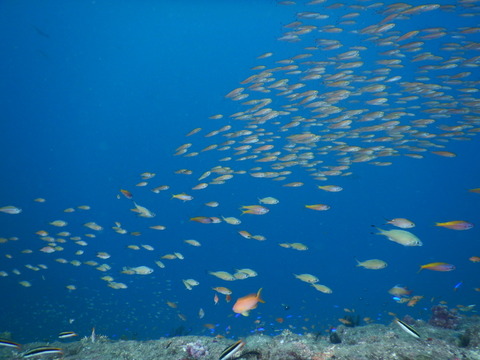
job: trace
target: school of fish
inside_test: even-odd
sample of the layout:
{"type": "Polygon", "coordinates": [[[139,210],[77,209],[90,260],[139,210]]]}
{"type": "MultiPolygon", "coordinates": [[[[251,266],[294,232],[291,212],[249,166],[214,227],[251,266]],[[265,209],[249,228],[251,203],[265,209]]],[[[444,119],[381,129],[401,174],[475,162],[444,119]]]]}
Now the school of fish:
{"type": "MultiPolygon", "coordinates": [[[[141,173],[136,184],[119,184],[116,206],[137,217],[140,230],[128,231],[119,221],[109,224],[95,223],[94,205],[81,205],[64,209],[45,221],[45,227],[31,234],[37,238],[19,252],[3,255],[10,258],[36,252],[42,254],[44,261],[38,265],[25,264],[25,269],[0,268],[0,277],[18,276],[18,285],[34,289],[39,278],[33,272],[47,272],[52,261],[74,267],[91,267],[99,272],[98,279],[114,290],[128,291],[135,287],[135,280],[160,272],[174,262],[188,263],[189,259],[180,252],[189,247],[199,252],[195,262],[202,257],[202,239],[198,240],[194,232],[183,238],[175,238],[175,228],[163,223],[160,215],[172,201],[197,210],[198,214],[182,219],[197,228],[223,226],[225,238],[248,242],[248,247],[269,244],[268,229],[262,234],[252,234],[251,222],[268,218],[275,207],[283,205],[284,199],[252,191],[252,198],[238,199],[237,210],[222,209],[222,202],[216,196],[216,186],[233,182],[241,176],[257,181],[273,181],[270,186],[290,191],[303,186],[311,186],[312,192],[326,194],[344,191],[343,179],[353,174],[355,166],[360,163],[376,166],[390,166],[397,156],[419,159],[431,156],[456,157],[448,148],[449,142],[473,140],[480,131],[479,64],[479,26],[449,28],[447,23],[434,25],[435,14],[447,14],[467,19],[477,16],[480,9],[470,1],[461,0],[452,5],[364,2],[330,4],[325,0],[314,0],[304,3],[297,1],[282,1],[277,4],[291,7],[296,19],[285,26],[278,40],[294,51],[303,50],[287,58],[279,58],[269,51],[259,55],[251,75],[241,81],[225,96],[238,111],[230,114],[212,114],[206,125],[185,131],[188,140],[171,151],[174,156],[197,163],[199,158],[215,159],[215,164],[198,172],[187,168],[171,169],[180,178],[177,184],[163,184],[162,175],[150,171],[141,173]],[[88,252],[89,243],[104,237],[122,237],[124,251],[130,252],[128,265],[115,263],[107,241],[103,251],[88,252]],[[92,221],[82,223],[86,232],[80,234],[70,230],[77,212],[90,212],[92,221]],[[168,233],[177,249],[165,253],[163,243],[144,235],[168,233]],[[162,204],[151,209],[144,202],[148,196],[158,196],[168,193],[162,204]],[[209,192],[213,201],[199,204],[196,198],[198,192],[209,192]],[[156,254],[156,261],[143,263],[141,254],[146,251],[156,254]],[[428,25],[423,25],[419,19],[427,14],[431,17],[428,25]],[[376,23],[364,24],[365,16],[378,19],[376,23]],[[74,257],[61,255],[74,249],[74,257]]],[[[269,304],[267,275],[248,268],[240,268],[241,254],[230,267],[220,267],[213,263],[205,264],[207,275],[193,274],[180,280],[186,291],[184,299],[164,302],[183,320],[187,319],[179,308],[199,286],[213,289],[208,299],[196,299],[200,306],[199,317],[204,319],[206,303],[228,302],[233,313],[246,316],[269,304]],[[262,289],[251,289],[250,294],[235,291],[236,283],[258,276],[265,282],[262,289]]],[[[415,222],[409,219],[409,214],[397,214],[406,217],[383,220],[381,216],[371,219],[379,238],[402,246],[410,251],[419,246],[434,246],[431,240],[417,237],[414,233],[415,222]]],[[[322,277],[318,268],[304,274],[291,263],[291,281],[299,280],[323,294],[332,294],[337,286],[347,286],[322,277]]],[[[351,266],[365,272],[400,266],[397,262],[374,258],[353,260],[351,266]]],[[[386,291],[399,302],[413,307],[424,296],[415,294],[402,284],[386,291]]],[[[311,249],[308,240],[281,239],[272,243],[295,256],[311,249]]],[[[470,230],[475,226],[470,220],[442,219],[429,225],[450,230],[470,230]]],[[[455,270],[455,266],[440,258],[420,266],[421,277],[424,270],[446,272],[455,270]]],[[[28,206],[1,205],[1,216],[23,216],[29,212],[28,206]]],[[[319,216],[334,205],[313,202],[313,196],[311,204],[305,204],[294,211],[311,211],[319,216]]],[[[13,237],[0,238],[0,244],[25,240],[13,237]]],[[[76,283],[61,284],[68,291],[76,291],[76,283]]],[[[40,205],[49,201],[47,197],[32,200],[40,205]]],[[[480,257],[472,256],[470,262],[480,262],[480,257]]],[[[368,233],[371,225],[366,223],[364,230],[368,233]]],[[[480,190],[471,188],[472,197],[480,190]]],[[[226,239],[225,252],[230,252],[226,239]]]]}

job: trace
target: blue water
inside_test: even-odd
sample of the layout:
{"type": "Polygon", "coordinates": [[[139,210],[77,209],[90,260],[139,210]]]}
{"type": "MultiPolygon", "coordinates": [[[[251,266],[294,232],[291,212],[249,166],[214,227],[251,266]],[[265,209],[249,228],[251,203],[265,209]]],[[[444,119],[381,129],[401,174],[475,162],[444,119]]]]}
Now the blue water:
{"type": "MultiPolygon", "coordinates": [[[[389,167],[353,162],[350,176],[332,176],[326,181],[316,181],[300,166],[283,169],[293,171],[283,183],[239,174],[222,185],[212,185],[201,191],[191,190],[202,173],[218,165],[247,171],[260,165],[267,172],[270,164],[251,160],[218,162],[235,151],[210,151],[191,158],[171,155],[183,143],[192,143],[193,152],[229,140],[221,135],[205,139],[206,133],[231,124],[233,132],[244,129],[248,122],[233,119],[229,116],[247,108],[224,97],[254,73],[252,66],[264,65],[269,69],[315,45],[315,38],[340,40],[344,45],[340,50],[316,51],[304,61],[326,61],[356,45],[369,48],[361,57],[365,67],[352,70],[354,74],[376,67],[374,54],[392,49],[367,41],[357,44],[347,32],[306,34],[296,43],[278,41],[299,11],[315,11],[332,16],[325,20],[302,20],[305,24],[330,25],[359,30],[382,21],[381,6],[362,12],[355,25],[339,25],[340,17],[355,9],[326,9],[329,4],[284,6],[274,1],[124,1],[56,2],[3,1],[0,5],[0,97],[1,111],[0,132],[1,169],[0,206],[14,205],[24,210],[19,215],[0,214],[0,238],[20,238],[0,245],[0,269],[10,275],[0,278],[0,331],[11,331],[15,341],[54,340],[60,331],[73,330],[81,336],[90,335],[91,328],[112,338],[152,339],[173,334],[181,325],[190,333],[240,337],[260,330],[273,335],[286,328],[298,333],[321,332],[340,323],[345,308],[384,324],[391,322],[390,312],[428,320],[432,306],[443,300],[451,307],[478,303],[480,266],[467,259],[480,255],[478,227],[462,232],[433,226],[435,222],[463,220],[478,224],[480,195],[466,191],[480,186],[479,143],[473,132],[465,136],[472,141],[447,140],[445,149],[427,149],[422,160],[398,155],[374,160],[393,162],[389,167]],[[371,225],[383,226],[386,218],[405,217],[417,223],[412,230],[424,243],[423,247],[404,247],[376,234],[371,225]],[[63,251],[47,254],[37,251],[47,244],[34,233],[42,229],[53,235],[64,230],[89,242],[84,248],[67,239],[63,251]],[[231,308],[236,299],[261,289],[264,302],[247,317],[234,314],[231,308]],[[398,283],[425,297],[414,307],[396,303],[387,291],[398,283]],[[240,215],[239,206],[257,204],[257,199],[268,196],[281,200],[264,216],[240,215]],[[213,277],[207,271],[233,271],[240,268],[253,268],[259,276],[229,283],[213,277]],[[157,213],[154,219],[139,218],[131,211],[132,203],[123,196],[117,199],[120,188],[131,190],[137,203],[157,213]],[[243,221],[238,227],[226,224],[199,224],[188,220],[195,216],[236,216],[243,221]],[[327,295],[294,278],[293,274],[313,273],[334,292],[327,295]],[[54,261],[58,259],[105,262],[113,268],[106,274],[84,264],[78,267],[54,261]],[[455,272],[418,272],[419,265],[441,261],[456,265],[455,272]],[[213,286],[225,286],[233,290],[232,302],[213,304],[213,286]],[[356,261],[375,258],[385,260],[389,267],[376,271],[356,267],[356,261]],[[155,271],[149,276],[119,274],[123,267],[149,265],[155,271]],[[185,260],[165,260],[166,269],[157,268],[154,261],[171,252],[182,252],[185,260]],[[109,275],[129,286],[124,290],[110,289],[100,277],[109,275]],[[307,252],[279,247],[278,243],[300,242],[310,247],[307,252]],[[117,220],[126,230],[142,232],[141,236],[121,235],[111,230],[117,220]],[[145,171],[157,173],[147,187],[135,187],[145,171]],[[241,238],[239,229],[268,237],[264,242],[241,238]],[[341,185],[344,191],[332,194],[316,189],[316,185],[341,185]],[[304,209],[305,204],[327,203],[332,209],[320,212],[304,209]],[[196,198],[189,203],[170,199],[171,195],[186,192],[196,198]],[[188,292],[180,280],[194,278],[201,284],[188,292]],[[97,233],[81,226],[92,220],[105,228],[97,233]],[[126,249],[126,245],[150,244],[155,251],[126,249]],[[452,159],[429,153],[433,150],[446,150],[458,155],[452,159]],[[63,213],[64,208],[90,205],[92,210],[63,213]],[[69,223],[66,228],[55,228],[47,223],[61,218],[69,223]],[[305,186],[298,188],[281,187],[284,182],[303,181],[305,186]],[[155,195],[150,188],[168,184],[171,189],[155,195]],[[49,269],[34,272],[24,265],[45,264],[49,269]],[[94,257],[99,250],[113,255],[107,261],[94,257]],[[196,248],[182,242],[194,238],[203,244],[196,248]],[[185,134],[199,126],[203,131],[186,139],[185,134]],[[175,175],[178,169],[191,169],[194,175],[175,175]],[[165,232],[148,229],[151,225],[166,225],[165,232]],[[219,201],[218,209],[202,205],[207,201],[219,201]],[[268,59],[255,59],[268,51],[275,54],[268,59]],[[27,288],[17,284],[24,279],[33,285],[27,288]],[[214,114],[225,114],[224,119],[208,119],[214,114]],[[197,318],[200,307],[207,313],[203,319],[197,318]],[[46,199],[45,204],[32,201],[38,196],[46,199]],[[166,301],[178,303],[176,309],[167,306],[166,301]],[[215,324],[215,330],[208,330],[203,324],[215,324]],[[461,280],[464,284],[456,291],[452,290],[461,280]],[[96,233],[96,238],[83,237],[87,233],[96,233]],[[72,283],[78,290],[65,289],[72,283]]],[[[422,50],[448,57],[473,58],[479,51],[440,51],[441,43],[458,42],[461,47],[480,39],[475,32],[460,40],[452,30],[476,25],[476,16],[456,16],[479,11],[459,6],[451,11],[437,10],[396,22],[398,34],[444,25],[447,37],[426,41],[422,50]]],[[[415,76],[428,76],[430,84],[440,83],[442,75],[471,71],[466,88],[479,78],[477,66],[417,73],[418,67],[438,62],[404,62],[404,69],[393,69],[391,75],[401,73],[406,81],[415,81],[415,76]]],[[[396,111],[404,105],[394,104],[380,108],[362,103],[375,96],[367,94],[356,97],[361,103],[338,103],[342,110],[396,111]]],[[[259,126],[282,137],[273,141],[276,152],[289,142],[284,137],[321,128],[298,128],[283,132],[270,122],[259,126]]],[[[439,125],[455,126],[466,120],[461,113],[440,119],[424,130],[440,135],[439,125]]],[[[248,99],[273,98],[272,109],[293,103],[273,93],[252,93],[248,99]]],[[[297,92],[315,89],[321,93],[338,90],[316,80],[297,92]]],[[[330,153],[314,157],[328,165],[338,165],[336,159],[346,156],[330,153]]],[[[429,118],[429,114],[412,108],[402,121],[429,118]]],[[[390,142],[365,144],[353,139],[354,146],[392,146],[390,142]]],[[[290,84],[298,83],[303,75],[289,75],[290,84]]],[[[444,92],[457,98],[459,92],[445,87],[444,92]]],[[[408,105],[419,105],[433,99],[423,98],[408,105]]],[[[310,116],[304,109],[291,115],[310,116]]],[[[392,84],[391,94],[403,89],[392,84]]],[[[287,115],[274,120],[289,123],[287,115]]],[[[273,74],[277,81],[287,74],[273,74]]],[[[471,117],[478,116],[472,104],[471,117]]],[[[329,74],[341,71],[330,67],[329,74]]],[[[372,126],[372,122],[355,126],[372,126]]]]}

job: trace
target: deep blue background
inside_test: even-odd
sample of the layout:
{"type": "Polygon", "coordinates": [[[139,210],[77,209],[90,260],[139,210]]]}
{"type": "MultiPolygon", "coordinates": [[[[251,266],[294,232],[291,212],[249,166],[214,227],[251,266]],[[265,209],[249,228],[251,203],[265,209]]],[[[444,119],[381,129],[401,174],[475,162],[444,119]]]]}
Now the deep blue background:
{"type": "MultiPolygon", "coordinates": [[[[232,152],[210,152],[191,159],[171,156],[182,143],[193,142],[196,152],[212,143],[222,143],[226,138],[203,138],[203,134],[229,124],[240,130],[244,124],[233,121],[227,116],[246,108],[223,97],[253,73],[250,69],[256,65],[280,66],[274,62],[302,53],[312,42],[294,44],[276,41],[298,11],[319,11],[333,15],[321,25],[338,24],[338,15],[323,7],[282,6],[273,1],[132,1],[62,2],[3,1],[0,5],[0,95],[1,206],[14,205],[24,209],[20,215],[0,214],[1,237],[20,237],[0,246],[0,268],[10,275],[0,279],[0,331],[12,331],[17,341],[53,340],[59,331],[74,330],[84,337],[94,325],[99,333],[112,337],[157,338],[182,325],[196,334],[208,333],[203,323],[219,324],[214,334],[245,336],[259,325],[272,334],[290,326],[296,332],[321,331],[337,324],[345,308],[354,308],[360,314],[388,324],[388,312],[428,319],[430,307],[442,300],[452,306],[478,303],[479,265],[468,261],[469,256],[480,256],[477,227],[465,232],[433,227],[438,221],[465,220],[478,224],[480,195],[466,191],[480,186],[477,137],[467,142],[450,141],[445,145],[459,156],[447,158],[425,153],[422,160],[397,156],[377,160],[394,162],[391,166],[378,167],[363,163],[352,165],[353,176],[332,178],[327,183],[343,186],[343,193],[323,193],[303,169],[295,168],[288,181],[304,181],[304,188],[283,188],[280,183],[238,174],[225,185],[211,185],[205,191],[191,191],[201,173],[219,164],[243,171],[262,164],[253,162],[217,162],[232,152]],[[45,245],[34,233],[39,230],[62,231],[47,224],[58,218],[70,222],[67,231],[80,236],[88,232],[81,224],[93,220],[105,228],[84,248],[67,241],[64,252],[46,254],[36,251],[45,245]],[[425,242],[422,248],[403,247],[373,234],[372,224],[381,226],[386,218],[406,217],[418,224],[412,231],[425,242]],[[247,318],[233,316],[230,303],[213,304],[213,286],[226,286],[234,290],[233,299],[263,288],[265,302],[247,318]],[[112,290],[99,277],[106,275],[86,265],[78,267],[53,261],[58,258],[100,261],[112,266],[111,276],[130,287],[126,290],[112,290]],[[386,291],[398,283],[425,297],[414,309],[394,302],[386,291]],[[258,271],[259,277],[230,283],[215,279],[206,272],[247,267],[258,271]],[[239,206],[254,204],[265,195],[281,199],[265,216],[240,215],[239,206]],[[155,219],[136,218],[129,210],[132,206],[126,198],[116,199],[120,188],[129,188],[138,202],[158,214],[155,219]],[[191,216],[239,216],[243,225],[205,225],[187,221],[191,216]],[[324,295],[294,278],[292,274],[312,273],[335,292],[324,295]],[[437,261],[453,263],[458,269],[449,273],[427,272],[416,274],[419,265],[437,261]],[[355,259],[381,258],[390,264],[385,270],[372,271],[355,267],[355,259]],[[120,275],[123,266],[149,265],[156,271],[147,277],[120,275]],[[179,250],[186,260],[164,261],[168,267],[160,269],[153,263],[163,254],[179,250]],[[117,220],[129,231],[142,231],[141,237],[115,234],[110,228],[117,220]],[[280,248],[277,243],[298,241],[309,245],[309,252],[280,248]],[[237,234],[238,229],[268,237],[264,243],[244,239],[237,234]],[[145,170],[157,173],[146,188],[135,188],[145,170]],[[332,208],[325,212],[308,211],[304,204],[327,203],[332,208]],[[185,203],[170,199],[172,194],[190,192],[196,199],[185,203]],[[195,278],[201,285],[187,292],[180,279],[195,278]],[[151,244],[155,251],[125,249],[128,244],[151,244]],[[93,209],[66,214],[62,209],[89,204],[93,209]],[[49,269],[36,272],[24,268],[24,264],[46,264],[49,269]],[[171,190],[154,195],[149,189],[165,183],[171,190]],[[105,261],[95,258],[96,251],[107,251],[113,256],[105,261]],[[202,133],[185,139],[184,135],[197,126],[204,128],[202,133]],[[195,249],[182,240],[196,238],[203,246],[195,249]],[[190,168],[195,175],[175,175],[174,170],[190,168]],[[147,228],[157,223],[168,227],[163,233],[147,228]],[[206,208],[202,203],[219,200],[220,208],[206,208]],[[275,56],[257,61],[256,57],[271,50],[275,56]],[[26,279],[34,285],[26,289],[17,283],[26,279]],[[198,308],[204,308],[206,317],[198,321],[198,308]],[[225,119],[212,120],[207,117],[225,113],[225,119]],[[167,307],[166,301],[178,302],[178,309],[167,307]],[[462,280],[465,284],[455,293],[452,288],[462,280]],[[288,318],[281,326],[273,320],[279,317],[288,318]],[[67,284],[76,284],[77,291],[65,290],[67,284]],[[46,204],[32,201],[39,196],[47,199],[46,204]],[[33,249],[34,254],[22,254],[22,249],[33,249]],[[15,267],[23,273],[18,276],[10,272],[15,267]],[[73,254],[78,249],[86,251],[81,257],[73,254]],[[177,313],[185,314],[187,321],[179,320],[177,313]]],[[[450,13],[440,12],[427,23],[398,22],[399,33],[428,27],[443,26],[450,13]]],[[[346,34],[313,34],[309,39],[318,37],[345,40],[344,52],[354,45],[372,46],[370,54],[377,51],[372,42],[354,44],[346,34]]],[[[352,28],[362,28],[382,20],[378,12],[369,11],[352,28]]],[[[405,78],[412,82],[415,67],[425,65],[412,63],[403,70],[405,78]]],[[[459,17],[451,28],[473,25],[473,19],[459,17]]],[[[424,50],[439,52],[439,42],[432,41],[424,50]]],[[[461,117],[457,114],[451,119],[437,121],[453,126],[461,117]]],[[[319,158],[332,166],[336,157],[331,154],[319,158]]],[[[446,73],[470,71],[478,76],[478,69],[474,67],[446,73]]],[[[333,55],[315,52],[318,61],[333,55]]],[[[334,90],[318,84],[319,92],[334,90]]],[[[258,98],[275,96],[259,93],[258,98]]],[[[266,131],[278,129],[267,124],[266,131]]],[[[338,10],[340,15],[354,11],[338,10]]],[[[430,130],[441,133],[435,125],[430,130]]]]}

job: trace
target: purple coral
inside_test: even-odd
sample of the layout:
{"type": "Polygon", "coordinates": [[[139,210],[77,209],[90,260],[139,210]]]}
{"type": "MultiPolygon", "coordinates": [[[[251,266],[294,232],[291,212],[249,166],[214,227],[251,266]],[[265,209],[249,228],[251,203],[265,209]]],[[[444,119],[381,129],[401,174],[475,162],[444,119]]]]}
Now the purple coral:
{"type": "Polygon", "coordinates": [[[437,305],[431,308],[432,313],[431,317],[429,321],[429,324],[434,326],[449,329],[456,329],[459,324],[461,319],[458,314],[456,309],[448,309],[448,307],[444,305],[437,305]]]}
{"type": "Polygon", "coordinates": [[[198,341],[194,343],[187,343],[185,349],[190,359],[199,359],[208,355],[208,350],[202,345],[200,341],[198,341]]]}

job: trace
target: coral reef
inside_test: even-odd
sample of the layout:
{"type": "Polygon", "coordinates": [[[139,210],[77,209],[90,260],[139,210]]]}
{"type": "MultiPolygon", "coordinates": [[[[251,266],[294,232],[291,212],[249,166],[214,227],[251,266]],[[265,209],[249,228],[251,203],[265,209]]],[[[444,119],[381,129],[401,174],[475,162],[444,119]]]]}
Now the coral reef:
{"type": "Polygon", "coordinates": [[[442,328],[449,329],[457,329],[460,323],[461,318],[458,314],[456,309],[448,309],[448,307],[444,305],[436,305],[431,308],[432,314],[429,323],[430,325],[442,328]]]}

